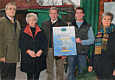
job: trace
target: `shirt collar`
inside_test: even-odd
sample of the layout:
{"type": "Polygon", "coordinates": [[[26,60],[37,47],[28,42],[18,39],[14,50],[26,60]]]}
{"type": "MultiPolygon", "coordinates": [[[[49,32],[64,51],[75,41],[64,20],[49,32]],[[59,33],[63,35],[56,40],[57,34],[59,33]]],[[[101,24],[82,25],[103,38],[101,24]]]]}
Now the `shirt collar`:
{"type": "Polygon", "coordinates": [[[14,18],[12,18],[8,16],[7,16],[9,20],[14,20],[14,18]]]}
{"type": "Polygon", "coordinates": [[[52,19],[51,22],[53,24],[58,20],[56,19],[56,20],[53,21],[52,19]]]}

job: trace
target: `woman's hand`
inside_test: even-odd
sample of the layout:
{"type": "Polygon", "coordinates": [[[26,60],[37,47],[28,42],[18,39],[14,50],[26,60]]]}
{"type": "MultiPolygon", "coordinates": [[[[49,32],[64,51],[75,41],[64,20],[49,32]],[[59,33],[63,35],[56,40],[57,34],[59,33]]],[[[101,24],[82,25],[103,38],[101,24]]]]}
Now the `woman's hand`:
{"type": "Polygon", "coordinates": [[[43,52],[42,50],[39,50],[36,54],[37,57],[40,57],[43,52]]]}
{"type": "Polygon", "coordinates": [[[32,57],[36,57],[36,56],[35,52],[31,50],[27,50],[27,53],[32,57]]]}
{"type": "Polygon", "coordinates": [[[92,72],[93,68],[94,67],[90,66],[88,68],[88,72],[92,72]]]}
{"type": "Polygon", "coordinates": [[[113,70],[113,76],[115,76],[115,70],[113,70]]]}

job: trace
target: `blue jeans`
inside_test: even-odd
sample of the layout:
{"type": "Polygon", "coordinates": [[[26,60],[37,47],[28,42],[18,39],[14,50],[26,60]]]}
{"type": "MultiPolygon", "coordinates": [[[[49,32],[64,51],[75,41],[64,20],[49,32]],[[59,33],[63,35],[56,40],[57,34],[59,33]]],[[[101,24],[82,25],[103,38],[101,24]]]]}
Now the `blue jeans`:
{"type": "Polygon", "coordinates": [[[76,73],[76,66],[78,66],[78,75],[83,73],[84,71],[87,67],[87,60],[86,55],[75,55],[73,56],[69,56],[68,59],[68,80],[76,80],[75,71],[76,73]]]}

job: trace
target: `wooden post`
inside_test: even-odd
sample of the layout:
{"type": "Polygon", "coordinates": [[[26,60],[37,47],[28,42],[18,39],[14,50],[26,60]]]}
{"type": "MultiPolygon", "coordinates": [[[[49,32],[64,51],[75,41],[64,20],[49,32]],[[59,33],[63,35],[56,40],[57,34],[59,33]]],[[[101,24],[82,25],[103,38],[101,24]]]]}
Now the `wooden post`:
{"type": "Polygon", "coordinates": [[[104,0],[100,0],[99,4],[100,4],[99,10],[100,8],[99,15],[99,20],[98,31],[100,29],[101,21],[101,17],[104,12],[104,0]]]}

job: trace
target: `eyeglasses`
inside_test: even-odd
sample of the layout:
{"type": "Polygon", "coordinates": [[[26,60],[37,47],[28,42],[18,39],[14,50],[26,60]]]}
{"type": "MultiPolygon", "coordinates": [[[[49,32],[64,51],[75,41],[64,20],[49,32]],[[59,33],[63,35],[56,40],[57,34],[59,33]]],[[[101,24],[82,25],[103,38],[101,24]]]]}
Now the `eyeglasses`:
{"type": "Polygon", "coordinates": [[[16,11],[16,8],[7,8],[7,10],[12,10],[16,11]]]}

